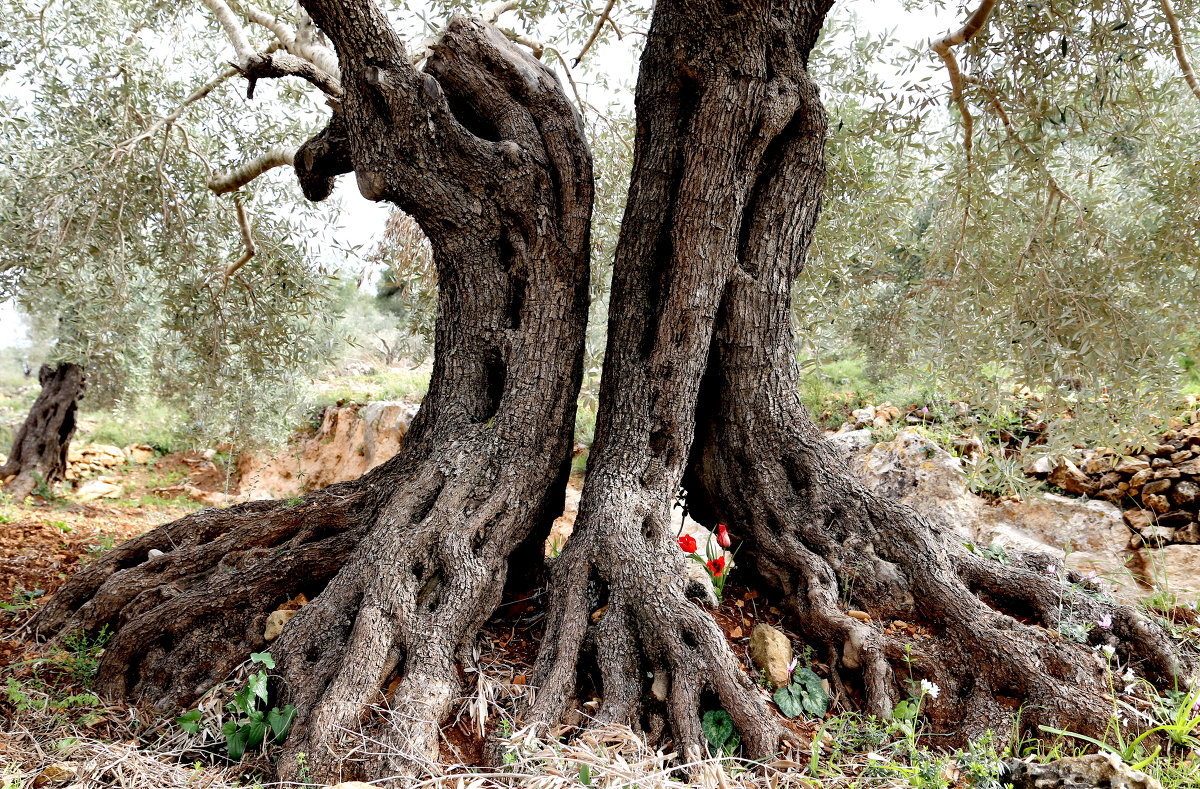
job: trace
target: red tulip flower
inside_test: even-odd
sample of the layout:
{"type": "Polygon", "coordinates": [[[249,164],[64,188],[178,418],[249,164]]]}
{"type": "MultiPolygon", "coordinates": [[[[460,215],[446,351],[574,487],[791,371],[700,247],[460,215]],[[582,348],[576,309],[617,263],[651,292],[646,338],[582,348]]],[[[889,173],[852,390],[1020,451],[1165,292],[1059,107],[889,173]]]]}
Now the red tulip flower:
{"type": "Polygon", "coordinates": [[[678,542],[682,550],[687,553],[695,553],[697,546],[696,540],[690,534],[685,534],[678,537],[678,542]]]}
{"type": "Polygon", "coordinates": [[[724,549],[729,549],[731,545],[731,539],[724,524],[719,524],[716,537],[718,544],[724,549]]]}
{"type": "Polygon", "coordinates": [[[725,557],[722,556],[714,560],[709,560],[707,563],[707,567],[714,578],[720,578],[723,573],[725,566],[725,557]]]}

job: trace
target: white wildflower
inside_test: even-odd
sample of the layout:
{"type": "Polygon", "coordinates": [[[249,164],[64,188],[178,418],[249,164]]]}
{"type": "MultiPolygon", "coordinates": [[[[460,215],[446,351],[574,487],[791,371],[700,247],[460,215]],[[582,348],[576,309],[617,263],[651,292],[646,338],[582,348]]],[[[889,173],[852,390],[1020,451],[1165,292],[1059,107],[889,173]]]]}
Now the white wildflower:
{"type": "Polygon", "coordinates": [[[932,698],[937,699],[940,693],[940,689],[937,684],[923,678],[920,682],[921,688],[923,693],[928,695],[932,698]]]}

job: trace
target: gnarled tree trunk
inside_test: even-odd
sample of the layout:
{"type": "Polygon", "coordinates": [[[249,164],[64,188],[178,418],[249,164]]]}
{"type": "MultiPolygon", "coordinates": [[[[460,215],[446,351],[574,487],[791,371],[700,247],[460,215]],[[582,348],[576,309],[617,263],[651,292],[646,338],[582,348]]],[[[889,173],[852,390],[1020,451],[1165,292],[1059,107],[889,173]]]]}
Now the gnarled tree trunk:
{"type": "Polygon", "coordinates": [[[70,442],[75,432],[78,403],[86,390],[86,375],[80,366],[70,363],[62,363],[56,366],[44,365],[39,370],[39,379],[42,389],[14,440],[11,453],[4,464],[0,466],[0,480],[4,485],[4,490],[17,501],[23,501],[40,483],[51,484],[64,479],[70,442]]]}
{"type": "MultiPolygon", "coordinates": [[[[747,256],[742,229],[749,226],[762,191],[789,145],[801,138],[814,164],[820,159],[824,139],[810,130],[824,122],[806,66],[829,1],[736,3],[659,1],[643,53],[637,88],[638,132],[629,198],[614,265],[609,332],[596,433],[575,531],[553,568],[547,631],[535,671],[535,684],[542,685],[531,715],[548,723],[559,717],[576,693],[577,667],[586,646],[594,650],[601,672],[601,719],[640,725],[647,673],[667,674],[669,685],[665,711],[677,745],[691,761],[702,753],[701,708],[705,703],[728,710],[754,758],[771,754],[785,732],[708,613],[685,597],[684,558],[670,529],[670,507],[681,485],[693,440],[698,395],[716,325],[732,286],[756,276],[757,260],[747,256]],[[589,579],[598,582],[599,595],[588,595],[589,579]],[[591,617],[603,608],[594,628],[591,617]]],[[[811,229],[811,216],[806,227],[795,222],[776,228],[782,243],[811,229]]],[[[808,179],[819,184],[822,174],[817,169],[808,179]]]]}
{"type": "Polygon", "coordinates": [[[33,624],[44,634],[116,630],[101,661],[95,686],[108,697],[130,697],[169,712],[191,703],[264,644],[264,620],[276,606],[302,592],[310,599],[269,647],[283,679],[278,689],[299,711],[279,764],[285,777],[297,771],[296,753],[306,753],[306,781],[400,774],[437,753],[438,729],[460,687],[457,661],[500,600],[511,556],[528,540],[543,540],[561,508],[569,470],[587,314],[592,169],[582,123],[551,71],[486,23],[461,17],[452,21],[422,72],[412,67],[402,44],[374,3],[313,2],[304,4],[338,49],[344,95],[328,127],[299,151],[296,167],[302,186],[313,200],[329,195],[334,176],[352,169],[366,197],[392,201],[416,219],[431,242],[440,287],[431,385],[398,456],[359,479],[310,494],[297,503],[257,502],[192,515],[134,539],[76,575],[41,611],[33,624]],[[378,756],[351,755],[361,729],[381,745],[378,756]],[[398,680],[385,720],[372,711],[392,680],[398,680]]]}
{"type": "Polygon", "coordinates": [[[704,706],[727,709],[754,757],[770,754],[782,732],[712,620],[685,597],[681,553],[668,529],[670,503],[683,483],[691,512],[711,526],[720,519],[745,540],[738,561],[780,592],[805,635],[826,646],[836,686],[861,688],[867,710],[885,718],[909,690],[901,681],[929,679],[945,691],[925,704],[935,726],[965,742],[989,729],[1001,739],[1010,735],[1019,706],[1026,705],[1020,723],[1037,737],[1039,723],[1102,736],[1112,711],[1106,663],[1091,650],[1053,632],[1066,616],[1084,624],[1111,615],[1112,629],[1092,628],[1091,645],[1109,645],[1163,687],[1187,680],[1189,668],[1161,628],[1132,609],[1092,595],[1069,595],[1064,576],[1050,578],[1045,557],[1025,557],[1009,568],[968,553],[950,531],[868,491],[812,423],[799,400],[790,293],[810,242],[824,183],[825,114],[805,66],[828,1],[722,3],[658,2],[638,81],[638,139],[627,211],[615,263],[609,337],[596,436],[575,531],[552,570],[549,622],[534,678],[541,688],[531,713],[537,721],[553,722],[576,694],[581,659],[595,657],[600,667],[600,718],[657,728],[664,713],[678,747],[691,757],[704,745],[699,723],[704,706]],[[642,708],[652,674],[670,678],[665,708],[642,708]],[[925,626],[933,637],[911,641],[883,632],[895,618],[925,626]]]}

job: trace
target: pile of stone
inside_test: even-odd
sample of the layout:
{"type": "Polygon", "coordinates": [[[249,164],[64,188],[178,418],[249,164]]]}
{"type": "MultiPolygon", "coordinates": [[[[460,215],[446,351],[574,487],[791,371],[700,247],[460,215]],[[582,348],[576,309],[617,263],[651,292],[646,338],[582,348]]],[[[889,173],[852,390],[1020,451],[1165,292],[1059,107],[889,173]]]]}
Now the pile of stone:
{"type": "Polygon", "coordinates": [[[1133,533],[1129,547],[1135,549],[1173,544],[1200,544],[1200,410],[1174,421],[1172,427],[1160,437],[1159,442],[1138,455],[1126,456],[1106,447],[1084,450],[1080,464],[1064,458],[1053,464],[1046,458],[1039,459],[1028,471],[1069,493],[1107,500],[1125,510],[1123,518],[1133,533]]]}
{"type": "Polygon", "coordinates": [[[868,404],[861,408],[852,411],[850,420],[843,426],[845,430],[868,428],[882,428],[900,416],[901,410],[888,401],[878,406],[868,404]]]}
{"type": "Polygon", "coordinates": [[[128,462],[138,464],[147,464],[154,458],[154,449],[147,445],[132,445],[123,449],[116,446],[93,443],[81,446],[72,445],[68,450],[67,465],[64,477],[69,481],[75,481],[98,473],[102,474],[124,465],[128,462]]]}

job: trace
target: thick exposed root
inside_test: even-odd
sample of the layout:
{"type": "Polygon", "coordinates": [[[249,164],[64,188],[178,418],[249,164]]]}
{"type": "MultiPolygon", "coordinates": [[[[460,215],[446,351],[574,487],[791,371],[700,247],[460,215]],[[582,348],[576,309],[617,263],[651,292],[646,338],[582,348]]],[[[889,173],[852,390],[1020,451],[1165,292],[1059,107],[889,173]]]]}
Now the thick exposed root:
{"type": "Polygon", "coordinates": [[[664,512],[652,512],[632,499],[613,503],[603,514],[580,512],[580,520],[600,517],[606,528],[579,528],[552,567],[546,632],[533,676],[537,694],[526,719],[553,727],[579,693],[578,679],[593,658],[600,672],[596,690],[602,700],[591,725],[626,724],[637,730],[653,730],[657,715],[668,721],[676,750],[690,762],[700,756],[707,746],[699,723],[706,708],[727,710],[744,740],[748,753],[755,758],[773,755],[790,735],[770,707],[767,695],[754,685],[711,615],[686,594],[682,558],[664,512]]]}
{"type": "Polygon", "coordinates": [[[497,605],[505,585],[509,551],[538,523],[546,524],[544,481],[521,464],[504,462],[497,445],[505,439],[478,434],[436,454],[438,462],[411,463],[399,456],[361,479],[310,494],[298,503],[258,502],[224,510],[205,510],[130,541],[72,579],[33,622],[44,633],[98,632],[105,625],[116,631],[101,660],[95,687],[106,696],[148,702],[163,712],[179,712],[231,673],[251,652],[269,650],[277,663],[273,702],[294,704],[298,713],[279,763],[280,775],[293,778],[303,762],[305,776],[327,781],[413,774],[437,755],[439,728],[459,690],[457,659],[497,605]],[[264,638],[264,622],[271,611],[300,592],[310,598],[269,645],[264,638]],[[165,553],[148,559],[151,548],[165,553]]]}
{"type": "Polygon", "coordinates": [[[363,484],[349,483],[311,494],[294,506],[281,502],[252,502],[224,510],[205,510],[173,522],[124,543],[72,577],[30,623],[36,635],[98,634],[104,627],[114,634],[105,651],[96,680],[97,689],[113,698],[128,697],[166,711],[178,709],[227,676],[250,652],[263,647],[264,620],[277,606],[300,593],[315,597],[356,546],[367,520],[363,484]]]}
{"type": "Polygon", "coordinates": [[[1074,585],[1049,557],[1020,557],[1013,565],[1002,565],[966,551],[951,532],[904,507],[880,498],[855,481],[835,449],[809,431],[794,431],[773,453],[760,446],[753,466],[735,463],[727,452],[745,451],[742,434],[731,444],[728,430],[722,440],[709,442],[700,464],[703,489],[719,514],[751,543],[740,555],[770,584],[781,591],[802,632],[829,647],[839,684],[853,675],[869,712],[886,716],[900,699],[916,691],[919,679],[935,683],[942,692],[922,705],[934,726],[961,744],[990,730],[1000,741],[1014,734],[1013,719],[1035,735],[1043,725],[1101,737],[1112,721],[1111,672],[1128,667],[1165,689],[1188,683],[1192,669],[1160,626],[1128,607],[1074,585]],[[896,621],[919,626],[917,638],[885,627],[896,621]],[[1075,643],[1060,632],[1082,632],[1068,623],[1087,627],[1087,644],[1075,643]],[[870,621],[848,615],[849,610],[870,614],[870,621]],[[1110,663],[1102,646],[1112,648],[1116,657],[1110,663]]]}

